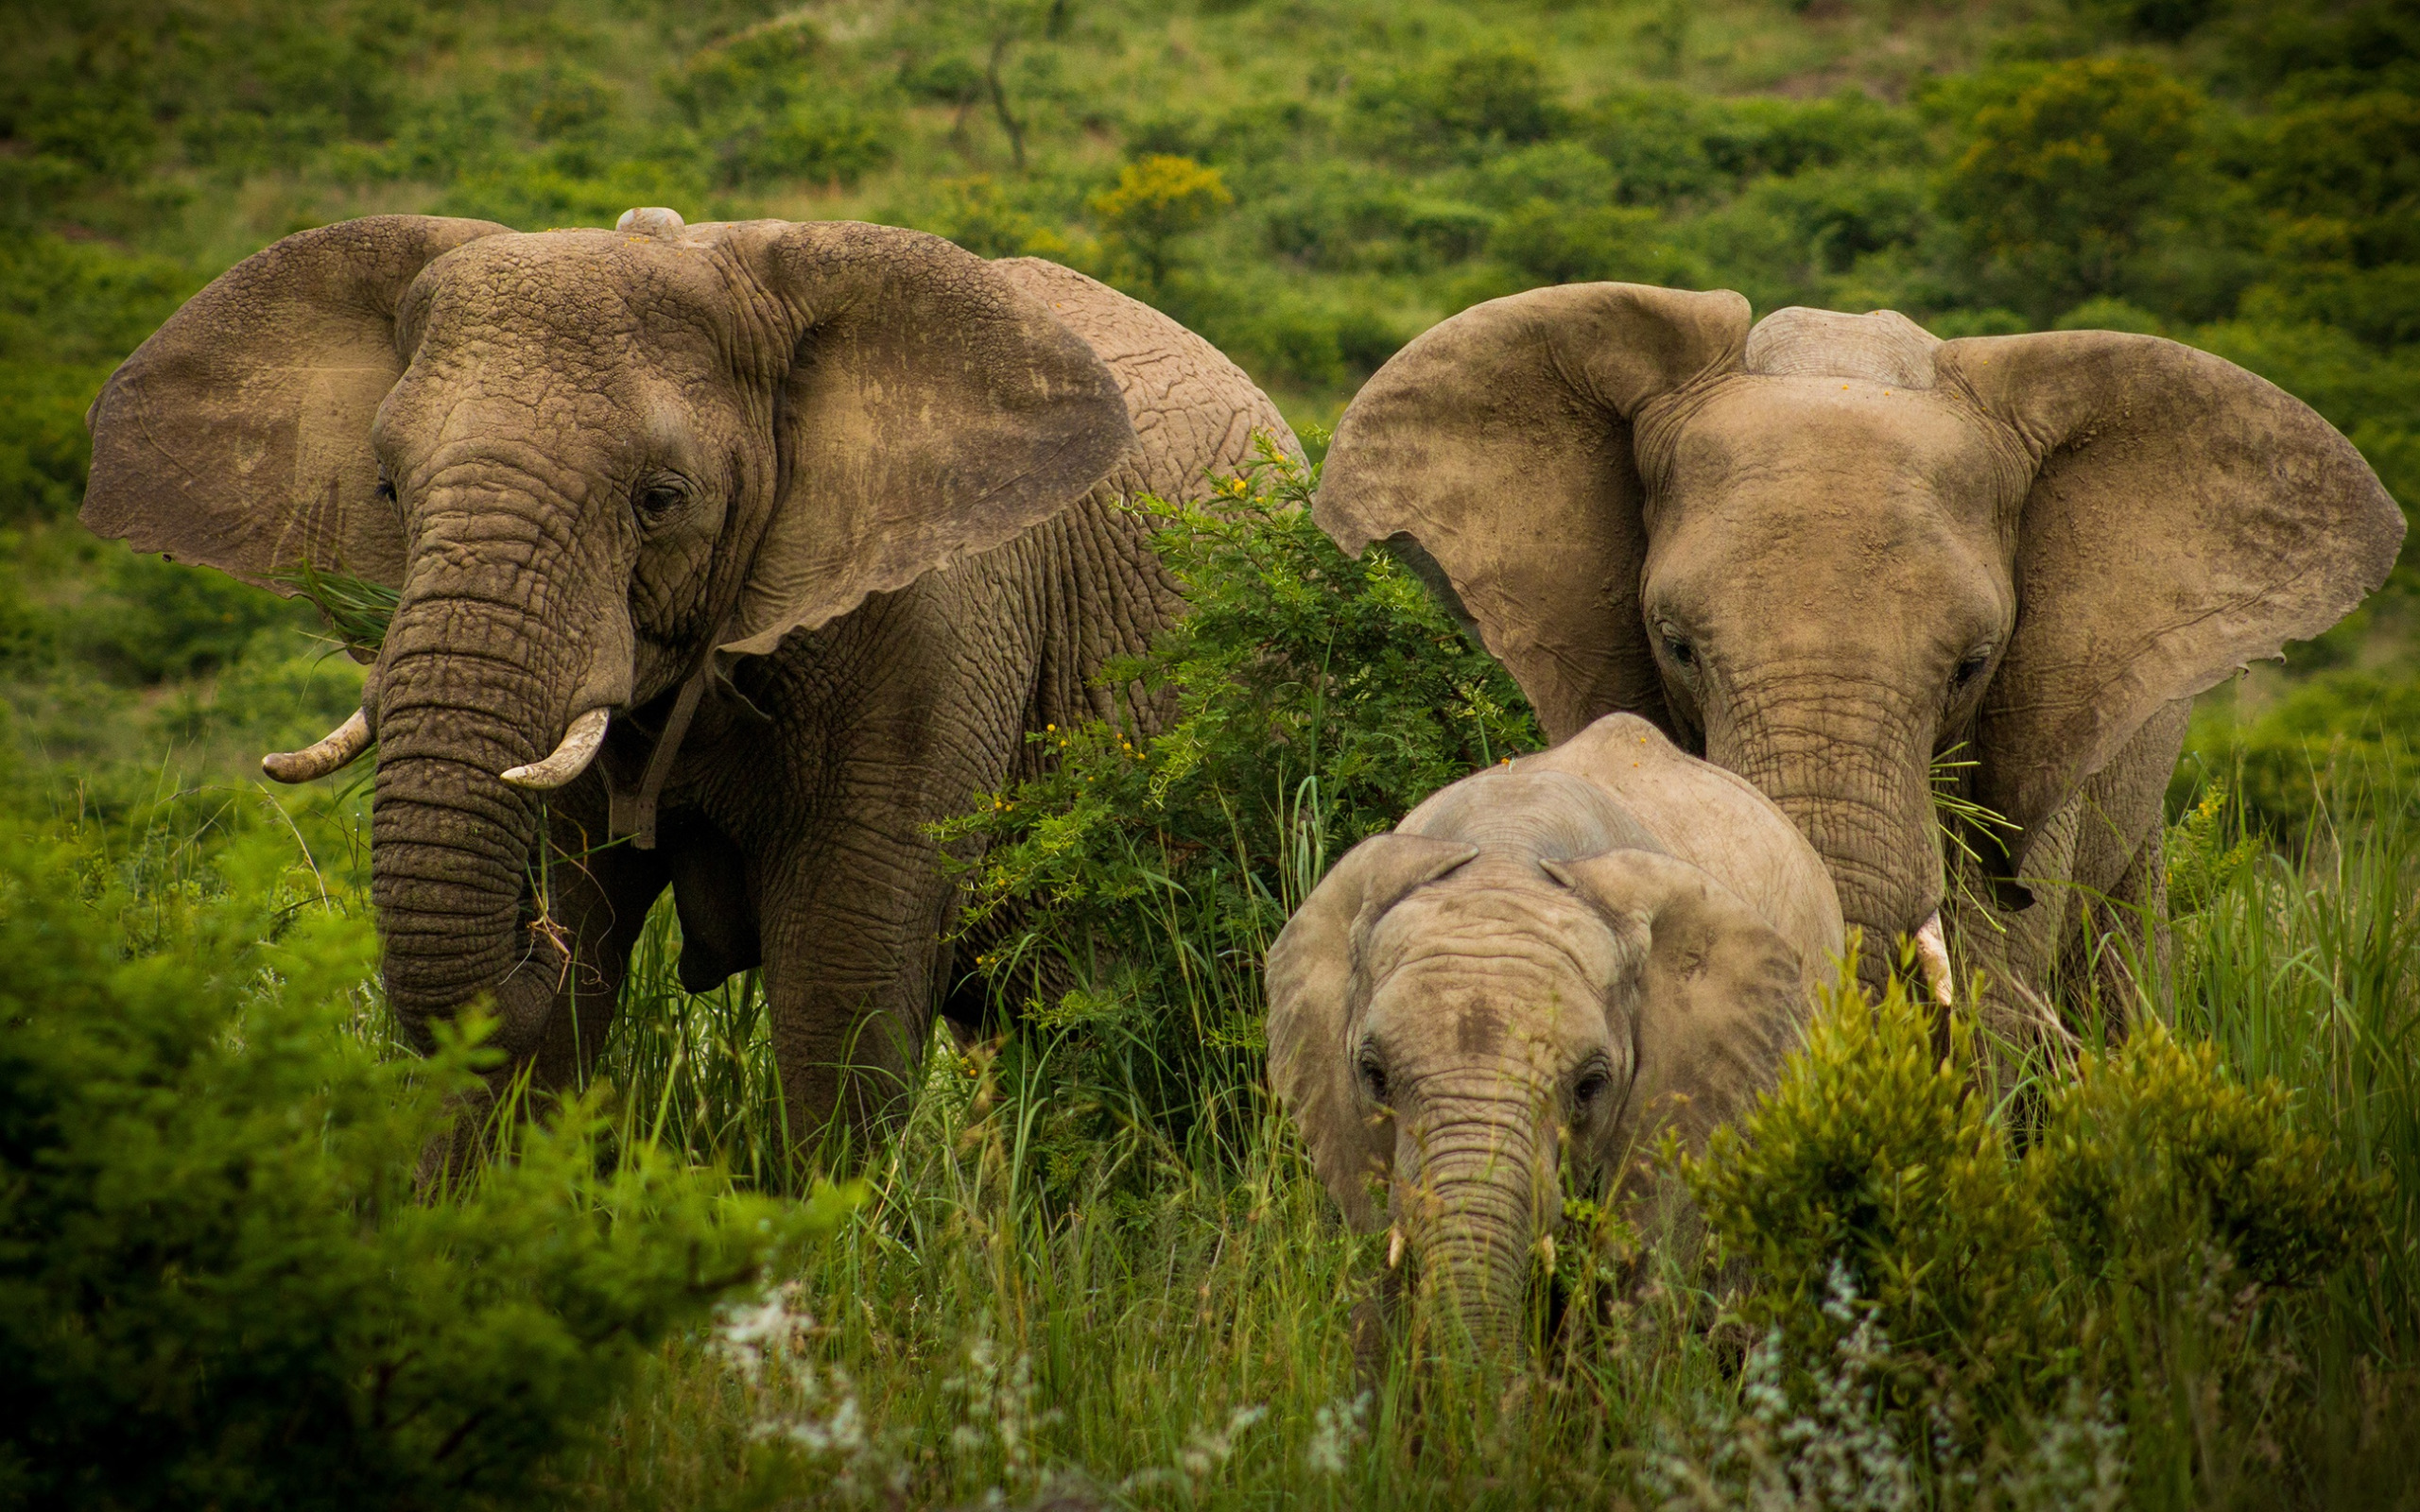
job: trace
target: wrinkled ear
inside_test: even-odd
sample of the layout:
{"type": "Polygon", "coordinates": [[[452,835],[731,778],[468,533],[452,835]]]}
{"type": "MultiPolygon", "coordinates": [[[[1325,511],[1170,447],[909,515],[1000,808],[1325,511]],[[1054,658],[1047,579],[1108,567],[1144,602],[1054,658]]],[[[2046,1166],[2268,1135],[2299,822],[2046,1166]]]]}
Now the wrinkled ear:
{"type": "Polygon", "coordinates": [[[2268,382],[2223,360],[2165,339],[2102,331],[1954,340],[1940,347],[1936,366],[2016,433],[2037,468],[2018,524],[2016,627],[1979,713],[1976,799],[2020,827],[2009,845],[2012,876],[2042,822],[2164,705],[2208,688],[2242,665],[2330,627],[2386,578],[2404,537],[2404,517],[2354,447],[2308,407],[2268,382]]]}
{"type": "Polygon", "coordinates": [[[1739,898],[1695,866],[1651,851],[1618,850],[1577,861],[1546,864],[1546,871],[1592,903],[1619,928],[1644,928],[1650,944],[1638,1007],[1630,1023],[1609,1026],[1631,1037],[1636,1077],[1616,1126],[1609,1153],[1616,1158],[1644,1152],[1670,1126],[1692,1151],[1777,1082],[1785,1057],[1800,1043],[1808,1008],[1798,954],[1739,898]]]}
{"type": "Polygon", "coordinates": [[[1389,833],[1367,839],[1345,855],[1304,902],[1268,951],[1266,965],[1270,1084],[1297,1123],[1317,1170],[1353,1225],[1366,1229],[1376,1220],[1367,1183],[1386,1171],[1392,1159],[1391,1139],[1363,1117],[1347,1044],[1356,943],[1369,925],[1410,891],[1447,873],[1478,854],[1468,844],[1389,833]]]}
{"type": "Polygon", "coordinates": [[[1116,382],[1090,347],[982,260],[929,233],[864,224],[757,222],[731,227],[725,237],[786,317],[794,350],[778,413],[781,486],[738,606],[737,632],[722,650],[761,655],[793,628],[821,627],[873,593],[896,589],[963,556],[993,548],[1081,498],[1134,439],[1116,382]]]}
{"type": "Polygon", "coordinates": [[[87,414],[95,449],[81,521],[98,535],[123,538],[136,549],[216,567],[248,581],[291,594],[293,585],[271,580],[308,565],[393,585],[402,579],[403,538],[392,506],[380,497],[370,430],[378,406],[406,368],[394,341],[394,310],[424,267],[453,247],[509,229],[481,221],[389,215],[353,220],[288,236],[238,264],[186,302],[114,372],[87,414]]]}
{"type": "Polygon", "coordinates": [[[1394,543],[1435,587],[1438,576],[1534,705],[1550,742],[1564,740],[1608,712],[1632,711],[1670,728],[1638,600],[1647,543],[1631,421],[1647,401],[1739,363],[1749,327],[1749,305],[1736,292],[1694,293],[1616,283],[1545,288],[1483,303],[1442,322],[1400,351],[1365,385],[1340,420],[1323,471],[1314,517],[1345,551],[1357,555],[1373,541],[1394,543]]]}

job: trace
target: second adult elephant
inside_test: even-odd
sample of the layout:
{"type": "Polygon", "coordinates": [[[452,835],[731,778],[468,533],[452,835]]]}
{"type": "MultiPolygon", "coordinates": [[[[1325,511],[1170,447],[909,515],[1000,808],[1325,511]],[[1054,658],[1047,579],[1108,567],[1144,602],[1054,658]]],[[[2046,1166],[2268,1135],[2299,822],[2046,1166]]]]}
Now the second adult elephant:
{"type": "MultiPolygon", "coordinates": [[[[1783,310],[1754,325],[1741,296],[1603,284],[1544,289],[1476,306],[1418,337],[1368,384],[1338,425],[1316,516],[1348,551],[1392,541],[1422,561],[1519,680],[1555,740],[1615,710],[1638,713],[1772,797],[1824,856],[1876,978],[1894,936],[1917,933],[1949,901],[1954,942],[2004,985],[1996,1007],[2048,1035],[2040,986],[2139,904],[2161,916],[2160,797],[2180,752],[2187,699],[2246,662],[2330,627],[2387,576],[2405,530],[2401,513],[2350,443],[2293,397],[2229,363],[2169,340],[2094,331],[1940,341],[1899,315],[1783,310]],[[1984,863],[1971,888],[1951,889],[1935,806],[1943,785],[2006,819],[1966,838],[1984,863]]],[[[2137,988],[2104,973],[2115,1031],[2137,988]]]]}
{"type": "Polygon", "coordinates": [[[875,225],[762,222],[688,227],[668,211],[632,211],[620,229],[519,234],[485,222],[378,216],[289,236],[230,271],[191,301],[114,375],[92,411],[95,462],[82,518],[97,531],[291,591],[298,570],[342,571],[391,586],[400,595],[355,718],[314,750],[269,761],[289,781],[333,769],[377,741],[372,865],[389,1001],[415,1036],[475,999],[493,1002],[503,1047],[560,1083],[599,1046],[648,905],[669,885],[683,925],[683,981],[697,989],[761,963],[793,1141],[811,1140],[842,1104],[862,1129],[913,1071],[949,976],[950,879],[926,829],[1029,761],[1025,734],[1106,709],[1102,662],[1138,647],[1181,607],[1142,519],[1115,507],[1120,495],[1196,496],[1284,422],[1245,376],[1188,331],[1077,273],[1031,259],[988,264],[931,235],[875,225]]]}

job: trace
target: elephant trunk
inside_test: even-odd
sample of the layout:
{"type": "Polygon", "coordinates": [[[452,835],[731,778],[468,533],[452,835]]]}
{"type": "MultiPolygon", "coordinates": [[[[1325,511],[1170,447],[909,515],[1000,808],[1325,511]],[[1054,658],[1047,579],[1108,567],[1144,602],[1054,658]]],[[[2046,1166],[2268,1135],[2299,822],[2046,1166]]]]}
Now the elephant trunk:
{"type": "Polygon", "coordinates": [[[497,1044],[517,1059],[538,1048],[568,956],[544,928],[532,873],[540,798],[505,782],[503,774],[549,756],[578,714],[628,694],[627,656],[616,677],[599,678],[596,636],[568,633],[556,585],[492,570],[498,561],[543,559],[529,553],[491,549],[448,545],[407,583],[382,650],[373,713],[379,741],[372,812],[372,893],[385,947],[384,979],[389,1002],[411,1036],[425,1048],[433,1022],[484,997],[499,1018],[497,1044]]]}
{"type": "Polygon", "coordinates": [[[1943,854],[1928,768],[1936,713],[1869,678],[1848,678],[1829,667],[1770,677],[1743,689],[1727,718],[1710,723],[1705,735],[1707,759],[1744,777],[1782,809],[1812,844],[1833,879],[1847,926],[1863,933],[1858,975],[1866,987],[1879,992],[1894,961],[1899,936],[1915,935],[1939,907],[1944,890],[1943,854]]]}
{"type": "Polygon", "coordinates": [[[1530,1253],[1549,1219],[1541,1139],[1526,1108],[1519,1119],[1439,1128],[1426,1141],[1412,1218],[1412,1236],[1419,1265],[1417,1300],[1435,1351],[1494,1372],[1518,1367],[1525,1351],[1524,1332],[1530,1253]]]}

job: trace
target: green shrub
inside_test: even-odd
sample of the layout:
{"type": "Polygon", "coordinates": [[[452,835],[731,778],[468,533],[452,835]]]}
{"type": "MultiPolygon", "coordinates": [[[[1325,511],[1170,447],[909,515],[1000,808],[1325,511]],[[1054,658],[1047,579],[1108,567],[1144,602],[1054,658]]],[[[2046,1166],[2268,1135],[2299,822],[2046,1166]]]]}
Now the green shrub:
{"type": "Polygon", "coordinates": [[[2325,1278],[2356,1254],[2376,1226],[2382,1184],[2357,1177],[2325,1139],[2293,1127],[2287,1092],[2273,1079],[2248,1089],[2232,1083],[2214,1043],[2182,1044],[2152,1019],[2115,1058],[2083,1057],[2072,1080],[2052,1093],[2043,1137],[2026,1157],[2064,1251],[2082,1276],[2157,1288],[2181,1274],[2196,1243],[2211,1242],[2237,1275],[2266,1288],[2294,1287],[2325,1278]]]}
{"type": "Polygon", "coordinates": [[[579,1100],[510,1140],[500,1161],[449,1192],[415,1194],[413,1167],[487,1057],[475,1024],[448,1039],[434,1058],[382,1059],[362,1033],[374,941],[365,921],[322,910],[284,833],[258,833],[197,867],[190,838],[166,848],[182,860],[164,873],[54,835],[0,842],[0,1502],[95,1506],[328,1507],[498,1504],[527,1499],[554,1452],[579,1440],[666,1334],[698,1323],[782,1246],[833,1223],[839,1197],[794,1211],[743,1197],[627,1140],[606,1163],[599,1104],[579,1100]]]}
{"type": "Polygon", "coordinates": [[[61,638],[88,664],[119,681],[148,684],[216,671],[236,661],[258,631],[270,627],[317,628],[317,617],[304,606],[216,572],[121,549],[112,552],[105,588],[67,612],[61,638]]]}
{"type": "Polygon", "coordinates": [[[1662,238],[1660,218],[1651,210],[1614,205],[1574,208],[1534,198],[1503,215],[1487,245],[1492,257],[1539,284],[1611,281],[1645,284],[1680,284],[1688,282],[1689,267],[1662,238]]]}
{"type": "Polygon", "coordinates": [[[1383,74],[1356,87],[1351,99],[1354,130],[1379,151],[1413,163],[1473,162],[1512,146],[1551,138],[1569,129],[1569,117],[1536,54],[1517,47],[1488,43],[1447,54],[1415,68],[1383,74]]]}
{"type": "Polygon", "coordinates": [[[1163,290],[1178,259],[1181,240],[1204,227],[1235,202],[1219,170],[1181,157],[1154,155],[1122,165],[1116,181],[1088,197],[1086,206],[1104,229],[1104,249],[1139,278],[1146,292],[1163,290]]]}
{"type": "Polygon", "coordinates": [[[1413,575],[1382,552],[1347,559],[1308,516],[1316,472],[1270,453],[1211,507],[1170,509],[1156,547],[1187,594],[1191,612],[1143,658],[1113,666],[1109,685],[1136,687],[1168,716],[1161,734],[1145,738],[1127,714],[1035,737],[1055,763],[1046,773],[992,796],[973,816],[944,827],[945,839],[983,845],[960,932],[977,950],[973,965],[1005,1006],[1066,1036],[1063,1054],[1089,1078],[1116,1085],[1129,1111],[1177,1136],[1217,1114],[1222,1094],[1258,1080],[1257,958],[1294,904],[1346,848],[1392,823],[1438,786],[1541,744],[1525,702],[1498,665],[1457,629],[1413,575]]]}
{"type": "Polygon", "coordinates": [[[1937,1367],[1962,1397],[1989,1387],[2004,1398],[2043,1362],[2041,1299],[2028,1274],[2047,1232],[2045,1217],[1986,1099],[1976,1091],[1972,1025],[1962,1017],[1949,1022],[1947,1056],[1934,1047],[1936,1010],[1894,980],[1878,1005],[1844,987],[1812,1023],[1806,1048],[1777,1089],[1739,1124],[1718,1131],[1702,1159],[1685,1166],[1692,1189],[1727,1250],[1749,1262],[1758,1281],[1746,1315],[1758,1330],[1779,1330],[1789,1358],[1809,1364],[1829,1358],[1847,1322],[1826,1306],[1838,1266],[1848,1289],[1892,1341],[1896,1376],[1889,1383],[1902,1406],[1924,1398],[1937,1367]]]}
{"type": "Polygon", "coordinates": [[[164,258],[143,257],[44,235],[0,238],[0,525],[66,517],[80,503],[91,452],[83,414],[114,364],[140,343],[198,283],[182,266],[164,258]]]}
{"type": "Polygon", "coordinates": [[[2348,667],[2321,672],[2295,685],[2254,719],[2240,719],[2228,703],[2198,708],[2188,733],[2187,758],[2170,787],[2180,803],[2192,785],[2209,775],[2226,779],[2254,829],[2290,843],[2305,838],[2314,816],[2356,788],[2385,790],[2420,783],[2420,756],[2409,736],[2420,719],[2420,678],[2388,669],[2348,667]]]}
{"type": "MultiPolygon", "coordinates": [[[[1968,1020],[1910,998],[1895,978],[1879,1004],[1848,987],[1830,998],[1779,1087],[1682,1169],[1716,1236],[1751,1269],[1746,1320],[1771,1334],[1801,1389],[1819,1388],[1848,1335],[1869,1322],[1889,1341],[1886,1353],[1868,1359],[1888,1407],[1911,1414],[1957,1455],[2056,1406],[2064,1391],[2100,1392],[2207,1366],[2168,1351],[2195,1348],[2161,1326],[2177,1289],[2211,1284],[2239,1311],[2252,1297],[2281,1295],[2331,1279],[2365,1251],[2389,1193],[2385,1178],[2359,1176],[2334,1140],[2298,1125],[2293,1100],[2274,1078],[2242,1084],[2215,1042],[2182,1043],[2154,1018],[2110,1056],[2081,1055],[2070,1075],[2048,1072],[2045,1097],[1992,1104],[1982,1084],[1968,1020]],[[2005,1122],[2012,1108],[2039,1108],[2019,1153],[2005,1122]]],[[[2250,1356],[2221,1368],[2211,1389],[2224,1387],[2226,1371],[2259,1368],[2250,1356]]]]}
{"type": "Polygon", "coordinates": [[[850,183],[890,160],[898,126],[892,112],[855,92],[837,89],[829,73],[829,47],[816,25],[801,15],[749,29],[719,46],[702,50],[663,77],[661,89],[718,165],[719,180],[725,186],[751,186],[800,180],[850,183]]]}

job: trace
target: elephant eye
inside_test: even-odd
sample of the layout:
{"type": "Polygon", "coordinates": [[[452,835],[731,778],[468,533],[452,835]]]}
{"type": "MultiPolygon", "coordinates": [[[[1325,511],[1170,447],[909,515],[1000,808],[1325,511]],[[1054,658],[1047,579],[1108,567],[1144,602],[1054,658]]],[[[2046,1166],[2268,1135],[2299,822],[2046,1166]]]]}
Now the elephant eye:
{"type": "Polygon", "coordinates": [[[1573,1096],[1576,1108],[1582,1113],[1590,1112],[1611,1085],[1611,1076],[1603,1068],[1593,1068],[1582,1075],[1574,1087],[1573,1096]]]}
{"type": "Polygon", "coordinates": [[[1374,1053],[1366,1051],[1357,1059],[1357,1069],[1365,1092],[1374,1102],[1384,1106],[1388,1101],[1389,1084],[1385,1070],[1374,1053]]]}
{"type": "Polygon", "coordinates": [[[686,503],[689,496],[687,489],[678,482],[667,479],[660,479],[643,486],[634,496],[634,507],[642,522],[651,524],[666,518],[686,503]]]}
{"type": "Polygon", "coordinates": [[[1656,630],[1666,655],[1685,675],[1693,677],[1697,669],[1697,655],[1692,642],[1669,621],[1658,621],[1656,630]]]}
{"type": "Polygon", "coordinates": [[[382,467],[379,473],[374,490],[377,498],[390,505],[395,504],[397,497],[397,490],[391,478],[382,467]]]}
{"type": "Polygon", "coordinates": [[[1962,690],[1971,685],[1991,662],[1991,652],[1987,649],[1973,652],[1960,662],[1954,670],[1952,679],[1952,690],[1962,690]]]}

